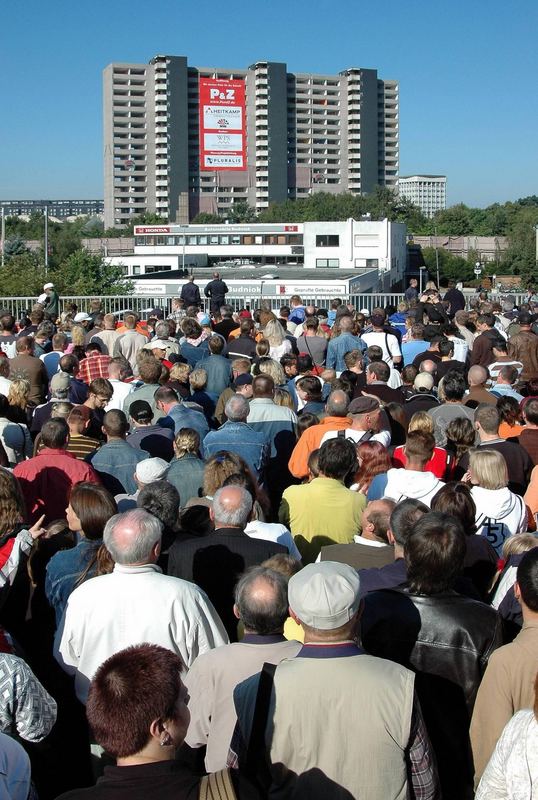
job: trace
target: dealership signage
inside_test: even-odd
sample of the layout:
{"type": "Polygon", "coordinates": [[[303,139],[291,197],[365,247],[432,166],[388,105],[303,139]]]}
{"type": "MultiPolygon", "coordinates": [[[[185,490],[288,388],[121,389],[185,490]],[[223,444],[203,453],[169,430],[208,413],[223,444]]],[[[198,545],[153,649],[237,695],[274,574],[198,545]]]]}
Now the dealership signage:
{"type": "Polygon", "coordinates": [[[200,169],[205,171],[228,170],[246,170],[246,129],[245,84],[244,80],[227,80],[201,77],[199,84],[200,126],[200,169]]]}

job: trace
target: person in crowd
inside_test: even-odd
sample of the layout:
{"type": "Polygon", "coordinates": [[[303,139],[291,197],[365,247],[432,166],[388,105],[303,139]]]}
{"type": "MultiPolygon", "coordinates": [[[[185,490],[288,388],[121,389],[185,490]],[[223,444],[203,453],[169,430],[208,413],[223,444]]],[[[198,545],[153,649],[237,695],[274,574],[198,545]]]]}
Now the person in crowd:
{"type": "Polygon", "coordinates": [[[105,414],[104,408],[111,400],[113,393],[113,388],[107,379],[101,378],[97,378],[88,385],[88,395],[83,404],[90,410],[90,422],[87,429],[88,436],[104,441],[103,422],[105,414]]]}
{"type": "Polygon", "coordinates": [[[128,382],[127,378],[132,377],[132,371],[128,361],[121,357],[111,358],[108,367],[108,373],[107,378],[113,389],[112,397],[105,407],[105,413],[113,409],[122,410],[125,401],[128,394],[132,392],[134,388],[132,382],[128,382]]]}
{"type": "Polygon", "coordinates": [[[234,395],[226,402],[225,413],[227,420],[217,431],[210,431],[206,436],[203,443],[203,454],[206,459],[220,450],[229,450],[243,457],[250,467],[259,481],[263,481],[265,467],[270,453],[270,444],[264,434],[253,429],[247,422],[250,411],[249,401],[240,395],[234,395]]]}
{"type": "Polygon", "coordinates": [[[448,371],[453,370],[460,371],[466,377],[467,370],[464,362],[455,358],[455,346],[454,342],[446,337],[443,337],[439,343],[439,354],[442,360],[436,365],[435,378],[437,385],[440,380],[448,371]]]}
{"type": "Polygon", "coordinates": [[[193,369],[197,366],[198,362],[208,357],[209,353],[208,343],[209,333],[204,331],[196,319],[186,317],[181,324],[181,329],[184,338],[181,341],[181,354],[193,369]]]}
{"type": "Polygon", "coordinates": [[[140,461],[147,459],[148,455],[146,451],[133,447],[127,443],[126,436],[129,430],[129,424],[123,411],[111,410],[105,414],[103,421],[103,430],[107,441],[87,459],[95,470],[104,486],[114,496],[121,493],[133,494],[137,489],[133,476],[137,465],[140,461]]]}
{"type": "Polygon", "coordinates": [[[139,363],[139,378],[142,383],[125,397],[123,406],[123,410],[128,417],[131,403],[140,400],[144,400],[149,403],[153,411],[153,418],[157,423],[164,414],[159,408],[155,396],[157,390],[161,388],[159,381],[160,381],[162,369],[160,362],[150,355],[139,363]]]}
{"type": "Polygon", "coordinates": [[[538,399],[530,399],[525,405],[523,411],[523,417],[525,422],[525,426],[519,436],[519,443],[528,453],[535,467],[538,463],[538,399]]]}
{"type": "Polygon", "coordinates": [[[99,477],[91,466],[66,452],[70,430],[64,419],[52,419],[44,424],[41,433],[43,448],[39,454],[16,465],[13,472],[19,481],[30,521],[35,522],[44,514],[46,523],[61,517],[67,505],[72,486],[79,481],[88,481],[92,483],[99,483],[99,477]]]}
{"type": "MultiPolygon", "coordinates": [[[[438,406],[439,401],[433,390],[435,381],[432,375],[426,372],[420,373],[417,372],[413,380],[413,386],[412,390],[404,400],[404,413],[409,421],[416,412],[426,412],[438,406]]],[[[404,367],[405,370],[413,367],[404,367]]]]}
{"type": "Polygon", "coordinates": [[[518,376],[520,376],[523,369],[523,363],[512,358],[508,354],[508,343],[504,340],[499,340],[494,343],[493,348],[493,354],[496,360],[488,366],[488,368],[490,379],[490,386],[496,383],[500,368],[504,366],[514,366],[518,372],[518,376]]]}
{"type": "Polygon", "coordinates": [[[185,664],[177,654],[157,645],[145,643],[127,648],[113,655],[100,666],[90,686],[87,707],[88,720],[97,742],[105,752],[115,758],[116,766],[106,766],[95,787],[67,792],[58,800],[112,800],[125,792],[134,800],[151,796],[155,800],[167,800],[172,797],[236,797],[240,800],[258,800],[259,795],[237,770],[226,770],[202,778],[175,757],[184,741],[190,721],[187,690],[181,680],[185,664]],[[128,727],[122,722],[129,718],[128,727]],[[145,703],[139,703],[143,694],[145,703]]]}
{"type": "MultiPolygon", "coordinates": [[[[22,658],[12,653],[1,651],[0,656],[0,688],[3,700],[0,710],[0,730],[2,734],[31,743],[40,742],[48,736],[55,724],[57,717],[57,703],[40,682],[28,665],[22,658]]],[[[4,797],[9,798],[17,796],[9,794],[4,797]]]]}
{"type": "Polygon", "coordinates": [[[469,471],[463,479],[472,484],[471,493],[476,506],[476,522],[477,532],[486,537],[500,556],[504,541],[507,537],[527,531],[528,512],[523,498],[508,489],[508,472],[506,460],[500,452],[483,448],[477,448],[469,452],[469,471]]]}
{"type": "MultiPolygon", "coordinates": [[[[193,306],[197,308],[201,306],[202,302],[199,288],[194,280],[194,276],[192,273],[183,285],[181,291],[180,298],[185,306],[188,307],[193,306]]],[[[178,318],[177,322],[181,322],[181,318],[178,318]]],[[[178,304],[176,301],[176,308],[178,304]]]]}
{"type": "MultiPolygon", "coordinates": [[[[526,451],[516,441],[507,441],[499,436],[500,415],[496,407],[486,404],[482,404],[474,411],[474,425],[479,437],[477,447],[498,451],[504,457],[508,470],[509,481],[508,485],[511,491],[521,495],[525,492],[533,466],[532,460],[526,451]]],[[[455,471],[455,478],[461,478],[469,468],[469,453],[464,453],[461,458],[455,471]]]]}
{"type": "Polygon", "coordinates": [[[534,698],[533,690],[538,661],[538,547],[524,554],[517,568],[517,578],[514,587],[515,595],[521,606],[523,617],[523,628],[513,642],[498,649],[491,656],[477,695],[471,725],[471,738],[475,769],[475,784],[479,781],[504,727],[516,712],[533,706],[534,698]]]}
{"type": "Polygon", "coordinates": [[[112,356],[102,354],[101,344],[96,341],[86,345],[85,350],[86,356],[81,363],[79,375],[82,380],[89,385],[94,380],[98,378],[108,379],[108,367],[112,356]]]}
{"type": "Polygon", "coordinates": [[[9,418],[10,407],[8,400],[5,396],[0,394],[0,441],[6,453],[9,467],[13,467],[18,463],[32,456],[33,449],[31,437],[28,428],[25,424],[11,422],[9,418]]]}
{"type": "Polygon", "coordinates": [[[394,468],[389,470],[387,474],[387,483],[384,490],[385,496],[393,499],[397,502],[407,498],[417,499],[429,506],[433,497],[445,484],[432,473],[426,470],[426,465],[432,460],[435,447],[435,441],[432,433],[426,433],[416,430],[409,433],[404,448],[405,464],[403,468],[394,468]]]}
{"type": "Polygon", "coordinates": [[[244,530],[252,511],[253,497],[242,487],[234,485],[221,488],[215,492],[210,510],[210,516],[214,524],[214,533],[203,537],[174,543],[170,549],[168,573],[195,583],[206,592],[220,616],[231,641],[237,641],[237,621],[233,613],[233,589],[240,574],[248,567],[257,565],[276,553],[287,552],[287,548],[275,543],[249,537],[244,530]]]}
{"type": "Polygon", "coordinates": [[[165,479],[168,471],[168,462],[158,457],[147,458],[137,463],[133,475],[134,483],[136,490],[132,493],[120,493],[115,496],[119,514],[131,510],[137,507],[139,495],[146,486],[165,479]]]}
{"type": "Polygon", "coordinates": [[[228,357],[235,359],[248,359],[251,363],[256,358],[256,330],[254,321],[248,317],[241,320],[239,331],[239,336],[229,341],[228,348],[228,357]]]}
{"type": "Polygon", "coordinates": [[[40,358],[44,365],[49,379],[50,380],[59,368],[59,362],[65,351],[67,344],[67,336],[63,333],[55,333],[52,337],[52,349],[50,352],[43,354],[40,358]]]}
{"type": "Polygon", "coordinates": [[[311,357],[315,365],[320,367],[324,365],[326,357],[328,345],[326,336],[320,335],[320,325],[318,317],[314,316],[306,319],[304,326],[304,331],[303,335],[297,338],[297,347],[300,352],[307,352],[311,357]]]}
{"type": "Polygon", "coordinates": [[[443,797],[450,800],[472,797],[473,775],[468,729],[478,687],[491,653],[502,644],[502,628],[500,616],[493,608],[455,593],[453,586],[463,567],[465,552],[465,535],[458,520],[447,514],[432,512],[420,518],[405,543],[405,558],[407,566],[407,586],[390,591],[385,590],[369,593],[366,597],[361,627],[363,644],[367,651],[382,658],[388,658],[417,672],[417,691],[429,735],[436,755],[443,797]]]}
{"type": "Polygon", "coordinates": [[[226,767],[229,746],[237,720],[233,699],[234,688],[244,680],[258,673],[265,663],[278,664],[284,659],[294,658],[302,647],[300,642],[286,640],[283,635],[283,628],[288,616],[287,582],[284,576],[263,566],[254,566],[241,576],[235,588],[234,615],[244,628],[244,635],[240,641],[213,650],[197,657],[184,682],[190,695],[191,719],[186,739],[188,746],[205,754],[205,766],[208,772],[214,772],[226,767]]]}
{"type": "Polygon", "coordinates": [[[108,553],[103,546],[103,533],[106,523],[117,511],[116,503],[110,494],[104,487],[90,483],[79,482],[73,486],[65,513],[68,527],[77,537],[76,547],[57,552],[47,564],[46,573],[45,592],[48,602],[55,611],[56,625],[60,624],[69,597],[75,588],[86,580],[95,576],[111,572],[113,565],[108,553]]]}
{"type": "Polygon", "coordinates": [[[88,386],[81,380],[77,377],[79,373],[80,367],[78,358],[71,354],[67,354],[61,357],[59,364],[60,368],[60,375],[67,374],[69,381],[69,389],[68,398],[69,402],[78,405],[84,403],[88,396],[88,386]]]}
{"type": "Polygon", "coordinates": [[[523,399],[523,395],[514,390],[513,386],[518,380],[518,371],[515,366],[506,364],[500,367],[497,373],[496,381],[491,387],[491,393],[496,397],[501,397],[506,396],[513,397],[519,404],[523,399]]]}
{"type": "Polygon", "coordinates": [[[375,441],[387,448],[391,443],[391,434],[385,417],[382,413],[379,402],[376,397],[364,396],[353,399],[347,408],[347,414],[351,421],[351,426],[343,430],[329,430],[323,436],[319,444],[320,448],[329,439],[340,437],[348,439],[356,444],[369,441],[375,441]]]}
{"type": "Polygon", "coordinates": [[[207,391],[207,374],[203,368],[197,367],[192,370],[189,376],[189,381],[191,393],[189,401],[202,409],[208,423],[211,424],[214,414],[216,406],[216,402],[213,398],[207,391]]]}
{"type": "Polygon", "coordinates": [[[493,347],[494,343],[503,338],[501,334],[495,326],[495,316],[491,313],[483,313],[478,316],[476,326],[478,333],[474,341],[470,359],[471,366],[478,364],[486,368],[495,361],[495,357],[493,353],[493,347]]]}
{"type": "Polygon", "coordinates": [[[322,397],[322,384],[319,378],[313,375],[305,375],[298,380],[295,385],[296,393],[298,399],[302,407],[298,413],[300,416],[306,413],[315,414],[323,414],[325,409],[325,404],[322,397]]]}
{"type": "Polygon", "coordinates": [[[161,645],[179,656],[187,669],[200,653],[227,642],[227,637],[221,622],[205,594],[193,584],[163,575],[156,564],[161,548],[162,527],[160,521],[141,508],[109,518],[104,530],[104,543],[115,564],[113,573],[96,577],[78,586],[70,596],[55,649],[55,656],[65,671],[75,676],[75,688],[78,699],[85,704],[90,682],[98,668],[107,658],[128,646],[145,642],[161,645]],[[117,623],[118,619],[124,620],[120,627],[117,623]]]}
{"type": "Polygon", "coordinates": [[[538,672],[534,684],[534,701],[530,702],[531,707],[517,712],[505,727],[484,772],[475,796],[476,800],[487,800],[492,797],[501,798],[514,798],[514,800],[525,800],[534,794],[534,788],[538,781],[538,771],[536,767],[536,759],[529,758],[529,753],[535,753],[538,746],[538,672]]]}
{"type": "Polygon", "coordinates": [[[7,313],[2,313],[0,317],[0,350],[5,354],[8,359],[15,357],[16,353],[16,341],[17,337],[15,331],[16,321],[14,315],[7,313]]]}
{"type": "MultiPolygon", "coordinates": [[[[447,449],[435,446],[431,460],[426,463],[425,468],[425,472],[431,472],[440,480],[444,480],[449,469],[450,458],[447,449]]],[[[425,411],[417,411],[412,416],[409,422],[407,434],[417,431],[427,434],[432,435],[434,430],[433,421],[430,415],[425,411]]],[[[405,453],[405,445],[400,445],[394,449],[392,457],[394,467],[405,467],[407,460],[405,453]]],[[[473,432],[473,441],[474,439],[474,430],[473,432]]]]}
{"type": "Polygon", "coordinates": [[[225,282],[220,278],[220,274],[216,270],[213,274],[212,280],[207,284],[204,290],[204,296],[210,300],[210,312],[214,313],[218,312],[221,306],[225,305],[225,296],[229,290],[225,282]]]}
{"type": "Polygon", "coordinates": [[[269,357],[278,361],[283,356],[292,350],[291,342],[285,337],[285,333],[279,321],[275,319],[270,319],[265,326],[263,333],[265,338],[269,344],[269,357]]]}
{"type": "Polygon", "coordinates": [[[126,440],[127,444],[136,449],[145,451],[151,458],[159,457],[168,462],[172,459],[173,455],[174,432],[169,428],[153,423],[153,411],[151,405],[146,400],[134,400],[129,407],[129,414],[133,430],[129,433],[126,440]]]}
{"type": "Polygon", "coordinates": [[[434,433],[437,446],[446,446],[446,430],[448,425],[451,421],[460,417],[467,417],[472,423],[474,420],[473,410],[467,407],[463,402],[466,389],[466,384],[463,375],[458,371],[449,371],[445,376],[440,383],[440,393],[442,390],[445,400],[441,404],[428,410],[434,422],[434,433]]]}
{"type": "Polygon", "coordinates": [[[486,537],[477,535],[476,516],[476,506],[469,486],[460,482],[449,482],[439,490],[432,500],[431,510],[452,515],[459,520],[466,537],[466,550],[463,575],[471,581],[478,592],[480,599],[487,601],[496,572],[498,560],[498,555],[486,537]]]}
{"type": "Polygon", "coordinates": [[[154,403],[161,415],[158,424],[164,427],[168,427],[173,431],[176,436],[183,428],[191,428],[197,431],[202,441],[210,429],[203,413],[197,408],[191,408],[184,402],[180,400],[177,393],[172,389],[166,386],[162,386],[155,391],[154,398],[154,403]]]}
{"type": "Polygon", "coordinates": [[[411,326],[410,331],[410,336],[408,340],[402,344],[401,348],[403,365],[406,366],[413,364],[415,357],[427,350],[428,344],[424,337],[424,324],[415,321],[411,326]]]}
{"type": "Polygon", "coordinates": [[[469,389],[464,398],[464,404],[472,408],[476,408],[479,404],[484,403],[496,405],[498,399],[496,395],[486,389],[486,385],[489,377],[488,369],[479,365],[474,365],[469,370],[467,378],[468,379],[469,389]]]}
{"type": "Polygon", "coordinates": [[[321,446],[319,456],[319,476],[307,484],[289,486],[283,493],[278,520],[290,530],[306,564],[315,560],[322,546],[337,543],[346,544],[352,542],[354,534],[360,534],[362,513],[366,505],[366,498],[361,493],[350,491],[344,483],[355,473],[357,464],[356,449],[351,442],[343,438],[336,438],[326,442],[321,446]]]}
{"type": "Polygon", "coordinates": [[[445,337],[437,333],[435,333],[429,341],[429,347],[423,350],[423,352],[417,354],[413,359],[412,363],[421,371],[421,366],[424,361],[433,361],[436,365],[440,363],[442,358],[439,349],[439,344],[445,337]]]}
{"type": "Polygon", "coordinates": [[[448,315],[451,320],[453,319],[458,311],[465,309],[466,302],[464,294],[456,286],[456,282],[453,280],[448,280],[448,289],[443,298],[443,302],[448,303],[448,315]]]}
{"type": "Polygon", "coordinates": [[[34,409],[30,402],[31,387],[30,381],[22,378],[16,378],[11,381],[7,397],[9,405],[8,417],[12,422],[24,425],[29,425],[34,409]]]}
{"type": "Polygon", "coordinates": [[[121,335],[121,333],[116,330],[116,319],[113,314],[108,313],[103,316],[103,325],[101,329],[92,333],[90,340],[90,342],[98,342],[101,346],[101,352],[106,355],[113,356],[114,352],[115,344],[121,335]]]}
{"type": "Polygon", "coordinates": [[[91,437],[85,435],[91,420],[91,410],[86,406],[82,405],[72,407],[67,418],[67,422],[69,429],[69,441],[65,450],[79,459],[84,460],[93,454],[99,447],[101,443],[98,439],[91,437]]]}
{"type": "Polygon", "coordinates": [[[345,430],[350,427],[352,423],[348,416],[349,398],[343,390],[335,390],[330,394],[325,406],[325,416],[320,420],[319,424],[309,428],[304,432],[294,448],[288,464],[291,474],[296,478],[304,479],[307,474],[308,457],[313,450],[318,449],[323,438],[327,432],[345,430]]]}
{"type": "Polygon", "coordinates": [[[48,388],[48,374],[42,361],[34,355],[34,339],[30,336],[18,337],[16,344],[16,354],[14,358],[10,359],[10,371],[9,376],[11,380],[22,379],[29,381],[30,385],[30,391],[28,400],[30,405],[34,407],[44,403],[48,388]]]}
{"type": "Polygon", "coordinates": [[[383,496],[383,492],[386,481],[386,473],[390,468],[392,464],[389,450],[378,441],[372,440],[360,442],[356,448],[358,468],[354,477],[354,481],[350,487],[353,491],[359,491],[370,499],[379,499],[383,496]],[[382,482],[379,494],[375,491],[371,491],[375,484],[377,485],[379,478],[382,482]]]}
{"type": "Polygon", "coordinates": [[[220,336],[210,336],[208,342],[209,356],[201,360],[198,364],[198,368],[204,369],[207,375],[207,380],[206,391],[209,393],[216,403],[219,397],[226,388],[230,386],[232,378],[232,369],[230,360],[222,355],[226,344],[220,336]]]}
{"type": "Polygon", "coordinates": [[[391,403],[402,403],[404,399],[403,395],[399,388],[393,388],[388,385],[390,377],[390,368],[388,364],[383,361],[378,361],[368,364],[366,371],[366,386],[362,391],[362,395],[372,395],[376,397],[384,404],[391,403]]]}
{"type": "Polygon", "coordinates": [[[520,376],[522,381],[527,381],[534,378],[538,375],[538,336],[532,330],[533,317],[528,311],[521,311],[518,317],[520,329],[518,333],[510,337],[508,347],[508,354],[510,358],[521,363],[523,366],[520,376]]]}
{"type": "Polygon", "coordinates": [[[499,430],[499,436],[504,439],[509,439],[513,437],[519,437],[525,428],[523,415],[519,404],[515,398],[507,396],[503,397],[499,397],[496,404],[499,414],[500,421],[499,430]]]}
{"type": "Polygon", "coordinates": [[[0,357],[0,394],[7,396],[11,385],[11,381],[8,376],[9,376],[10,366],[8,357],[0,357]]]}
{"type": "Polygon", "coordinates": [[[333,335],[328,343],[325,364],[328,369],[335,369],[337,373],[343,372],[346,368],[344,358],[346,353],[352,350],[357,350],[364,351],[367,345],[363,339],[363,337],[359,337],[354,334],[354,323],[351,316],[342,316],[337,323],[339,332],[335,337],[333,328],[333,335]]]}
{"type": "Polygon", "coordinates": [[[395,502],[389,499],[381,499],[368,503],[362,514],[361,524],[362,528],[360,536],[355,535],[353,543],[321,547],[320,561],[334,561],[348,564],[358,570],[373,567],[382,567],[394,561],[394,547],[389,543],[387,534],[390,522],[390,516],[395,507],[395,502]]]}
{"type": "Polygon", "coordinates": [[[170,463],[167,473],[167,480],[176,487],[179,493],[181,505],[185,506],[191,498],[198,498],[202,489],[205,464],[200,457],[200,437],[195,429],[183,428],[176,436],[174,442],[174,451],[175,457],[170,463]]]}
{"type": "Polygon", "coordinates": [[[358,573],[346,564],[323,562],[310,565],[289,579],[289,603],[292,616],[304,628],[305,644],[295,658],[283,661],[272,671],[264,670],[239,684],[234,693],[238,722],[231,750],[237,754],[239,766],[249,765],[267,791],[276,793],[285,792],[317,798],[332,796],[360,797],[367,791],[374,797],[395,798],[402,792],[411,796],[420,783],[423,798],[434,798],[438,790],[437,778],[420,710],[414,699],[414,677],[411,671],[365,653],[356,643],[361,609],[358,573]],[[253,724],[255,699],[263,682],[267,684],[267,699],[257,713],[261,737],[253,724]],[[357,745],[352,752],[342,751],[341,741],[349,736],[357,745]],[[349,713],[354,704],[364,709],[366,696],[369,713],[349,713]],[[418,761],[408,756],[411,751],[420,761],[422,771],[419,779],[418,761]],[[324,693],[317,693],[314,686],[324,685],[324,693]],[[313,695],[319,699],[315,705],[310,701],[313,695]],[[301,749],[293,745],[297,741],[303,742],[301,749]],[[262,774],[260,767],[265,763],[268,768],[262,774]]]}
{"type": "Polygon", "coordinates": [[[385,329],[386,323],[385,315],[382,311],[381,313],[372,313],[371,320],[371,331],[362,334],[361,338],[366,347],[374,345],[380,346],[383,352],[382,355],[383,361],[390,367],[401,364],[402,358],[398,337],[391,333],[387,333],[385,329]]]}
{"type": "Polygon", "coordinates": [[[112,356],[117,357],[121,356],[127,360],[134,372],[137,365],[136,358],[139,351],[143,348],[147,341],[147,337],[142,333],[137,330],[137,316],[131,313],[126,313],[123,319],[124,331],[116,339],[113,345],[112,356]]]}

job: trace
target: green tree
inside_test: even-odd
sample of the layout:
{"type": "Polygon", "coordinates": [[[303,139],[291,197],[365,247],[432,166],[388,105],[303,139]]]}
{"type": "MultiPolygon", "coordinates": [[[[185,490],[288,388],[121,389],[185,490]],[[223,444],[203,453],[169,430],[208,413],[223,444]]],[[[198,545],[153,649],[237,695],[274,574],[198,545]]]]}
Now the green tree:
{"type": "Polygon", "coordinates": [[[32,252],[27,251],[21,254],[14,255],[7,259],[4,266],[1,271],[1,278],[2,292],[4,296],[36,296],[40,294],[46,277],[43,266],[40,265],[38,255],[32,252]]]}
{"type": "Polygon", "coordinates": [[[24,240],[19,236],[15,236],[9,239],[6,239],[4,246],[4,253],[7,258],[27,252],[27,248],[24,240]]]}
{"type": "Polygon", "coordinates": [[[256,221],[256,210],[243,201],[232,204],[225,217],[231,223],[248,223],[256,221]]]}
{"type": "Polygon", "coordinates": [[[133,288],[132,282],[126,279],[122,267],[109,264],[100,255],[93,255],[82,249],[80,249],[70,255],[56,268],[50,272],[50,277],[60,294],[75,295],[103,295],[128,294],[133,288]]]}
{"type": "Polygon", "coordinates": [[[203,224],[207,225],[218,224],[222,224],[224,221],[224,219],[218,215],[205,212],[200,212],[192,219],[192,224],[203,224]]]}
{"type": "Polygon", "coordinates": [[[463,204],[459,204],[440,211],[436,213],[433,219],[434,226],[439,234],[443,234],[457,236],[467,235],[473,232],[472,229],[470,209],[463,204]]]}
{"type": "Polygon", "coordinates": [[[134,227],[141,225],[165,225],[169,223],[167,219],[156,214],[147,212],[133,217],[128,226],[121,230],[121,236],[132,236],[134,233],[134,227]]]}
{"type": "Polygon", "coordinates": [[[509,248],[503,253],[500,266],[500,271],[521,276],[522,283],[535,282],[538,280],[538,273],[536,257],[536,232],[534,226],[527,223],[520,223],[513,228],[509,238],[509,248]]]}

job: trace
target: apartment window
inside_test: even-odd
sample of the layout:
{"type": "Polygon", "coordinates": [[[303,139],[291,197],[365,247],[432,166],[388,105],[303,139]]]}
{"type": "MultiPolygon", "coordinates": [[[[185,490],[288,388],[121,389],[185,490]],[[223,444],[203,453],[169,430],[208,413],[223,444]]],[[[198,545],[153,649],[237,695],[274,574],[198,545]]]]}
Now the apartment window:
{"type": "Polygon", "coordinates": [[[220,236],[220,245],[229,245],[230,243],[230,237],[227,235],[223,235],[225,236],[220,236]]]}
{"type": "Polygon", "coordinates": [[[208,239],[207,235],[201,235],[199,236],[198,237],[198,245],[207,245],[208,243],[208,239]]]}
{"type": "Polygon", "coordinates": [[[162,246],[165,245],[165,237],[163,236],[157,236],[156,239],[156,243],[158,246],[162,246]]]}
{"type": "Polygon", "coordinates": [[[140,275],[141,273],[141,267],[138,265],[133,265],[133,275],[140,275]]]}
{"type": "Polygon", "coordinates": [[[197,243],[197,237],[195,236],[188,236],[187,239],[187,244],[190,245],[196,245],[197,243]]]}
{"type": "Polygon", "coordinates": [[[332,268],[339,267],[339,259],[316,259],[316,268],[332,268]]]}
{"type": "Polygon", "coordinates": [[[316,247],[339,247],[339,235],[316,235],[316,247]]]}

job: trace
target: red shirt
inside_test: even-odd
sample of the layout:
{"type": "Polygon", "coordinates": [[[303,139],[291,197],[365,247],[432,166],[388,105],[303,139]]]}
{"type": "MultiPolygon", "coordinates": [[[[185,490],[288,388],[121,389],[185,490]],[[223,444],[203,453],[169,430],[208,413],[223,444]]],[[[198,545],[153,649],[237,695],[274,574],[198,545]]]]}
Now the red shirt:
{"type": "Polygon", "coordinates": [[[91,354],[80,362],[80,368],[78,377],[87,384],[89,384],[97,378],[103,378],[108,379],[108,368],[111,358],[109,355],[95,354],[91,354]]]}
{"type": "Polygon", "coordinates": [[[44,524],[48,524],[56,519],[64,519],[71,487],[77,482],[84,481],[100,484],[100,480],[92,467],[88,464],[62,449],[44,448],[37,456],[16,465],[13,473],[19,481],[27,509],[27,517],[31,524],[35,523],[42,514],[46,514],[44,524]]]}
{"type": "MultiPolygon", "coordinates": [[[[446,480],[447,470],[450,463],[450,457],[446,449],[439,447],[435,447],[433,454],[432,459],[426,463],[424,471],[432,472],[439,480],[446,480]]],[[[406,459],[404,452],[404,445],[395,448],[392,458],[394,467],[400,468],[405,467],[406,459]]]]}

